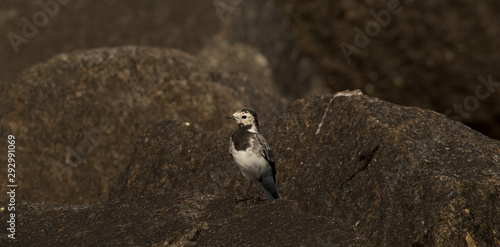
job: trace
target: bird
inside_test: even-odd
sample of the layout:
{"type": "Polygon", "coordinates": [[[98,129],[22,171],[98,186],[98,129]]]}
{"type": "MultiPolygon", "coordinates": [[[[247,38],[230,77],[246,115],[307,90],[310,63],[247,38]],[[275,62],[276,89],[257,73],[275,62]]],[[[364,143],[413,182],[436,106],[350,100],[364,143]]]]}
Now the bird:
{"type": "Polygon", "coordinates": [[[229,153],[231,154],[236,165],[250,183],[244,198],[246,198],[251,187],[254,182],[260,183],[267,199],[277,199],[281,198],[276,185],[276,169],[271,148],[263,136],[258,132],[259,124],[257,115],[254,111],[247,109],[241,109],[231,115],[224,117],[235,120],[239,127],[231,136],[229,142],[229,153]]]}

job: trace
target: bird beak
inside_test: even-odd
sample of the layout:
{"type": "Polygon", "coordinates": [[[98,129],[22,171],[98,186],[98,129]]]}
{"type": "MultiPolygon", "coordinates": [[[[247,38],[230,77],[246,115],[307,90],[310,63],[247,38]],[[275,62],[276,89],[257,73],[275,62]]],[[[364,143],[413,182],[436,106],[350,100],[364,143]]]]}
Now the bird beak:
{"type": "Polygon", "coordinates": [[[232,115],[227,115],[229,116],[225,116],[225,118],[232,119],[234,120],[234,116],[232,115]]]}

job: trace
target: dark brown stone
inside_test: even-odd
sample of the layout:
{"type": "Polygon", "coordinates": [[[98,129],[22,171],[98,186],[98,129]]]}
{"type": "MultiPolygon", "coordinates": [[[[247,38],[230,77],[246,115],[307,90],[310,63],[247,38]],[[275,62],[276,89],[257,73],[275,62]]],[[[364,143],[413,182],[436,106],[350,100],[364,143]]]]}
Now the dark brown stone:
{"type": "MultiPolygon", "coordinates": [[[[465,246],[470,240],[478,246],[494,246],[500,237],[497,229],[500,223],[499,206],[500,143],[442,115],[428,110],[400,106],[366,96],[336,97],[325,95],[298,100],[288,106],[286,112],[264,125],[262,132],[274,150],[277,169],[277,185],[284,199],[296,201],[301,209],[308,213],[340,219],[355,230],[359,236],[376,246],[465,246]]],[[[234,198],[242,196],[248,183],[235,167],[227,150],[227,142],[231,131],[204,132],[178,121],[168,121],[155,126],[140,138],[131,161],[112,196],[113,199],[135,197],[142,195],[185,192],[214,194],[234,198]]]]}
{"type": "MultiPolygon", "coordinates": [[[[160,196],[146,196],[117,202],[108,202],[91,205],[66,205],[42,203],[19,204],[18,211],[23,212],[18,219],[18,229],[23,229],[16,234],[16,241],[8,240],[4,234],[0,234],[0,243],[12,246],[72,246],[76,245],[89,246],[111,245],[118,246],[297,246],[369,246],[365,239],[356,239],[356,233],[343,224],[340,220],[333,220],[327,217],[315,216],[301,211],[296,202],[288,200],[235,202],[231,197],[216,197],[208,195],[168,193],[160,196]]],[[[8,219],[5,211],[0,213],[0,219],[5,223],[8,219]]]]}
{"type": "MultiPolygon", "coordinates": [[[[268,119],[282,108],[284,102],[276,93],[258,88],[243,74],[226,74],[189,55],[177,50],[131,46],[118,48],[105,48],[58,55],[46,62],[26,70],[16,82],[9,86],[8,97],[0,99],[6,107],[1,117],[2,137],[10,133],[15,135],[18,140],[19,162],[18,181],[24,192],[19,195],[18,199],[25,201],[81,203],[95,202],[107,195],[109,189],[128,162],[135,142],[140,134],[155,124],[164,120],[180,118],[203,130],[214,130],[233,125],[221,117],[229,114],[240,108],[250,108],[260,111],[262,119],[268,119]]],[[[5,176],[6,169],[1,169],[0,175],[5,176]]],[[[7,187],[1,186],[0,192],[4,193],[7,187]]],[[[3,141],[0,147],[5,150],[3,141]]]]}

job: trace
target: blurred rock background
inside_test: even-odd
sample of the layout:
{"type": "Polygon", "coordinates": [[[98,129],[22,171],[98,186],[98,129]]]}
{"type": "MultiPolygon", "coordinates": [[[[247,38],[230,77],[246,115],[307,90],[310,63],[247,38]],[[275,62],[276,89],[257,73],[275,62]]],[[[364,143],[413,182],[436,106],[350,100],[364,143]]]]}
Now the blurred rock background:
{"type": "MultiPolygon", "coordinates": [[[[493,138],[500,139],[500,129],[496,127],[500,121],[500,100],[498,88],[484,100],[465,102],[469,106],[462,115],[454,110],[454,104],[463,104],[466,97],[475,95],[475,90],[481,83],[477,77],[492,75],[493,81],[500,81],[495,73],[500,63],[500,37],[499,18],[500,4],[494,1],[397,1],[401,9],[400,14],[392,14],[387,26],[382,26],[366,47],[351,56],[351,63],[347,62],[340,47],[342,41],[354,46],[355,26],[364,31],[368,22],[377,20],[369,13],[387,10],[388,1],[377,0],[363,1],[287,0],[265,1],[222,0],[206,1],[118,1],[108,0],[97,3],[85,1],[46,1],[56,3],[58,8],[44,26],[36,27],[37,33],[25,43],[20,43],[16,54],[7,36],[11,32],[22,36],[23,17],[35,25],[33,18],[45,8],[35,1],[6,0],[0,10],[0,29],[4,37],[0,42],[0,77],[5,83],[1,86],[2,90],[25,69],[56,54],[82,49],[128,45],[143,45],[175,48],[193,54],[200,53],[218,65],[231,59],[239,59],[235,49],[242,53],[256,48],[268,61],[258,58],[257,62],[268,64],[279,93],[292,100],[306,95],[360,88],[367,94],[400,104],[431,109],[448,115],[493,138]]],[[[238,71],[246,70],[250,76],[258,76],[262,72],[252,71],[254,66],[244,65],[241,58],[237,63],[227,63],[237,67],[238,71]]],[[[45,19],[38,14],[38,21],[45,19]]]]}
{"type": "MultiPolygon", "coordinates": [[[[377,19],[369,12],[379,13],[388,9],[388,1],[327,1],[321,0],[305,1],[287,0],[265,1],[216,0],[212,1],[128,1],[106,0],[99,3],[73,0],[28,1],[8,0],[3,3],[0,12],[0,30],[4,37],[0,41],[0,70],[3,116],[23,106],[16,88],[42,90],[40,85],[28,86],[23,71],[58,54],[87,49],[131,45],[175,48],[195,56],[209,65],[248,80],[258,88],[288,102],[311,94],[332,92],[347,89],[360,89],[366,94],[399,104],[431,109],[463,122],[473,128],[493,138],[500,138],[500,94],[497,87],[484,99],[475,98],[477,86],[482,85],[479,76],[500,80],[496,70],[500,62],[500,36],[499,19],[500,4],[493,1],[442,1],[438,3],[417,1],[397,1],[400,12],[391,16],[386,27],[382,26],[366,46],[350,56],[350,64],[346,59],[340,46],[343,42],[355,46],[356,26],[364,32],[367,24],[377,19]],[[461,113],[453,107],[460,103],[461,113]]],[[[273,105],[271,111],[276,115],[282,106],[273,105]]],[[[45,88],[38,93],[50,95],[51,88],[45,88]]],[[[137,136],[146,129],[142,127],[133,131],[137,136]]],[[[64,95],[58,94],[54,100],[61,99],[64,95]]],[[[34,114],[28,110],[23,117],[34,114]]],[[[163,119],[174,117],[167,114],[163,119]]]]}

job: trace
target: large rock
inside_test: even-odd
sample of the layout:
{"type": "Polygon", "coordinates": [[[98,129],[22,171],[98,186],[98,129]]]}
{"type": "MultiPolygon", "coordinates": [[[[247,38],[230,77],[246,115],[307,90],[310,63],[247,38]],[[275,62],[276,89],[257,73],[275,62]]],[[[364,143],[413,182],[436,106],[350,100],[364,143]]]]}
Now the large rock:
{"type": "MultiPolygon", "coordinates": [[[[477,97],[476,88],[482,84],[477,77],[492,75],[494,81],[500,81],[500,75],[497,71],[500,66],[500,32],[498,18],[500,3],[495,1],[479,2],[466,0],[452,1],[392,1],[382,0],[360,1],[327,1],[275,0],[290,21],[301,51],[312,59],[313,63],[321,73],[331,90],[338,91],[346,89],[359,88],[371,95],[398,104],[415,106],[434,110],[444,114],[451,110],[447,115],[459,119],[468,125],[492,137],[500,139],[500,129],[498,125],[500,118],[500,88],[496,87],[493,93],[485,98],[477,97]],[[347,60],[340,48],[343,43],[348,44],[357,49],[347,60]],[[400,11],[387,17],[389,3],[399,3],[400,11]],[[463,114],[453,109],[455,104],[466,105],[463,114]],[[365,36],[367,24],[373,37],[365,36]],[[377,24],[377,18],[384,20],[383,25],[377,24]],[[364,33],[357,35],[356,27],[364,33]],[[382,15],[374,18],[373,12],[382,15]]],[[[488,94],[483,87],[480,94],[488,94]]]]}
{"type": "MultiPolygon", "coordinates": [[[[274,149],[278,173],[278,187],[284,199],[296,201],[301,209],[314,215],[320,215],[342,220],[345,224],[352,227],[358,236],[375,246],[464,246],[474,244],[478,246],[491,246],[498,243],[500,220],[500,143],[442,115],[432,111],[400,106],[373,98],[355,94],[350,97],[329,95],[312,97],[294,101],[283,114],[264,125],[261,131],[274,149]]],[[[139,139],[130,163],[112,194],[112,199],[129,198],[174,192],[212,194],[235,198],[243,194],[248,183],[235,167],[227,150],[227,143],[230,131],[226,129],[216,132],[204,132],[183,121],[169,121],[160,124],[149,130],[139,139]]]]}
{"type": "Polygon", "coordinates": [[[15,75],[28,67],[46,60],[56,54],[69,52],[79,49],[131,45],[154,46],[163,46],[170,47],[193,53],[198,52],[209,38],[220,30],[221,23],[211,1],[197,0],[188,2],[180,0],[161,1],[147,0],[140,1],[126,0],[104,0],[97,3],[81,0],[45,0],[41,1],[19,0],[2,1],[2,10],[0,10],[0,32],[3,36],[0,40],[0,77],[8,81],[14,79],[15,75]],[[15,45],[17,52],[6,35],[10,33],[14,33],[28,42],[15,45]],[[24,23],[31,23],[36,31],[27,28],[23,32],[24,23]],[[47,23],[43,23],[43,13],[49,14],[47,23]],[[35,16],[41,21],[37,26],[33,20],[35,16]],[[43,7],[39,3],[46,3],[48,7],[43,7]],[[49,3],[56,3],[56,7],[49,3]]]}
{"type": "MultiPolygon", "coordinates": [[[[284,102],[277,93],[269,90],[262,90],[241,73],[223,73],[194,57],[177,50],[131,46],[118,48],[105,48],[58,55],[25,71],[16,83],[8,84],[7,96],[0,99],[1,105],[5,107],[0,120],[3,141],[8,133],[15,135],[18,141],[18,168],[17,172],[19,185],[24,191],[17,196],[19,200],[82,203],[96,202],[108,193],[109,189],[128,162],[135,142],[141,133],[157,123],[169,119],[183,118],[198,128],[208,131],[233,126],[222,117],[239,108],[245,107],[259,109],[267,119],[280,110],[284,102]]],[[[0,147],[6,151],[6,142],[1,142],[0,147]]],[[[7,187],[1,186],[0,191],[4,195],[7,187]]],[[[7,169],[1,169],[0,176],[4,176],[7,169]]],[[[1,161],[5,163],[6,156],[2,156],[1,161]]]]}
{"type": "Polygon", "coordinates": [[[212,41],[208,43],[196,56],[211,65],[229,73],[243,73],[256,86],[261,90],[268,93],[279,92],[278,87],[274,84],[272,69],[267,58],[254,47],[244,43],[231,43],[226,40],[220,35],[216,35],[212,41]]]}
{"type": "MultiPolygon", "coordinates": [[[[40,203],[20,204],[18,208],[19,214],[17,226],[16,240],[9,240],[6,235],[0,235],[0,244],[12,246],[72,246],[76,245],[89,246],[111,245],[116,246],[348,246],[354,243],[358,246],[369,246],[366,239],[356,239],[356,234],[339,220],[333,220],[327,217],[316,216],[303,212],[294,201],[284,200],[238,203],[231,197],[216,197],[208,195],[167,193],[161,196],[147,196],[116,202],[109,202],[83,206],[40,203]]],[[[5,209],[0,215],[2,222],[9,220],[5,209]]]]}

